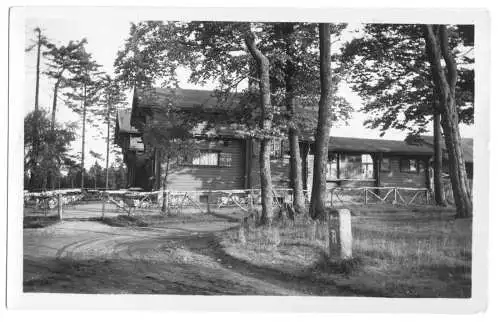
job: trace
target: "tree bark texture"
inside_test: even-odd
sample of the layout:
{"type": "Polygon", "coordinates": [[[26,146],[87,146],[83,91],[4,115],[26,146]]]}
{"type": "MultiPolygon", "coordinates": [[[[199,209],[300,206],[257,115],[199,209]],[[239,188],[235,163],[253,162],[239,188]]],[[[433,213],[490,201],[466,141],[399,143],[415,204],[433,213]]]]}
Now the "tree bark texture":
{"type": "Polygon", "coordinates": [[[258,67],[259,75],[260,102],[261,110],[261,118],[260,127],[264,134],[261,140],[260,155],[259,157],[260,169],[261,198],[262,210],[261,222],[264,224],[271,224],[274,216],[273,211],[273,193],[270,158],[271,148],[271,141],[268,133],[271,131],[273,115],[271,103],[269,72],[270,67],[268,58],[257,48],[254,33],[249,29],[245,35],[245,44],[251,55],[256,62],[258,67]]]}
{"type": "Polygon", "coordinates": [[[443,25],[436,26],[426,25],[424,29],[426,44],[430,63],[433,70],[433,77],[439,98],[441,109],[441,124],[443,129],[448,155],[449,170],[457,213],[457,218],[472,217],[472,204],[469,185],[467,177],[461,144],[461,139],[458,124],[458,115],[455,98],[455,91],[457,79],[457,70],[455,61],[449,49],[447,27],[443,25]],[[441,63],[441,58],[445,60],[446,72],[441,63]]]}
{"type": "Polygon", "coordinates": [[[37,56],[36,69],[35,100],[35,104],[34,108],[36,117],[36,121],[34,125],[33,151],[34,159],[34,164],[33,171],[30,177],[30,187],[33,188],[40,185],[40,181],[37,179],[39,171],[38,163],[39,149],[39,138],[38,131],[39,133],[38,124],[40,116],[39,111],[39,89],[40,67],[40,63],[41,47],[42,43],[41,38],[41,31],[38,27],[34,30],[38,33],[37,40],[37,56]]]}
{"type": "Polygon", "coordinates": [[[58,79],[55,84],[54,86],[53,99],[52,107],[51,124],[51,129],[54,130],[55,128],[56,116],[57,100],[57,96],[60,83],[60,79],[58,79]]]}
{"type": "Polygon", "coordinates": [[[295,85],[297,81],[295,67],[290,58],[293,54],[293,46],[292,42],[293,24],[289,23],[283,23],[282,28],[283,36],[286,43],[286,52],[289,58],[286,65],[285,77],[286,99],[286,105],[290,120],[288,135],[290,154],[290,168],[291,186],[293,193],[293,204],[295,212],[300,214],[305,212],[305,203],[304,190],[302,177],[302,160],[300,150],[298,131],[295,118],[296,110],[296,102],[295,85]]]}
{"type": "Polygon", "coordinates": [[[310,206],[309,210],[310,216],[314,219],[325,220],[327,215],[326,204],[326,169],[328,154],[328,147],[330,127],[330,110],[332,103],[332,86],[331,55],[330,24],[322,22],[319,26],[320,56],[320,72],[321,94],[319,105],[318,117],[318,121],[315,139],[315,152],[312,189],[310,206]]]}
{"type": "MultiPolygon", "coordinates": [[[[60,82],[60,77],[56,82],[54,86],[53,102],[52,106],[51,119],[51,131],[53,132],[55,129],[56,112],[57,100],[57,95],[60,82]]],[[[56,188],[55,187],[55,177],[52,171],[49,170],[47,179],[49,187],[52,189],[56,188]]],[[[55,141],[52,145],[53,149],[55,145],[55,141]]],[[[55,150],[50,150],[53,151],[55,150]]]]}
{"type": "Polygon", "coordinates": [[[433,132],[434,154],[434,162],[433,166],[434,174],[433,180],[434,182],[434,196],[436,204],[440,206],[446,206],[446,202],[444,196],[444,191],[442,175],[442,158],[441,135],[441,127],[440,123],[441,117],[437,102],[434,107],[433,132]]]}
{"type": "Polygon", "coordinates": [[[107,140],[106,145],[107,143],[106,150],[106,160],[105,189],[108,190],[109,182],[109,162],[110,144],[109,146],[110,138],[110,121],[111,123],[110,116],[110,105],[108,102],[107,111],[107,118],[106,116],[107,122],[107,140]]]}
{"type": "Polygon", "coordinates": [[[40,64],[41,48],[42,42],[41,38],[42,38],[41,34],[41,30],[37,27],[36,31],[38,34],[37,39],[38,37],[37,44],[37,54],[36,71],[36,75],[35,96],[35,111],[39,111],[39,89],[40,69],[40,64]]]}
{"type": "Polygon", "coordinates": [[[86,117],[86,96],[87,88],[85,83],[84,86],[84,90],[83,105],[82,103],[83,109],[83,113],[82,134],[82,147],[81,168],[81,172],[82,176],[81,181],[81,187],[82,191],[84,190],[85,174],[84,159],[85,161],[85,137],[86,117]]]}

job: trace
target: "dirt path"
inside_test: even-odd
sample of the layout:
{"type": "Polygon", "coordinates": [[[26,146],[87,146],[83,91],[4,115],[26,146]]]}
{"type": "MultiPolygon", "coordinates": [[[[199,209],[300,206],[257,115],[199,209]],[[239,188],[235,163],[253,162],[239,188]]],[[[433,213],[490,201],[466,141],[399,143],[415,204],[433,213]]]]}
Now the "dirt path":
{"type": "MultiPolygon", "coordinates": [[[[180,224],[170,228],[119,228],[89,221],[69,221],[41,229],[24,229],[24,291],[29,292],[109,293],[209,294],[282,295],[320,294],[321,284],[317,284],[311,289],[311,281],[294,280],[284,274],[268,268],[257,267],[227,255],[220,246],[214,232],[230,228],[234,224],[226,221],[218,221],[201,226],[197,224],[180,224]]],[[[339,291],[339,295],[354,295],[346,291],[339,291]]]]}

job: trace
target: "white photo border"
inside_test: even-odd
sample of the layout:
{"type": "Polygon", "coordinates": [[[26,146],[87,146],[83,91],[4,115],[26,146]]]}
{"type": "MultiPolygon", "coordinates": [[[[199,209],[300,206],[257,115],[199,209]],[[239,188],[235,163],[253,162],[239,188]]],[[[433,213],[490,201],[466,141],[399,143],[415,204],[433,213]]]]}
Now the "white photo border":
{"type": "Polygon", "coordinates": [[[487,301],[487,254],[489,202],[489,125],[490,111],[489,104],[490,82],[490,22],[488,12],[483,9],[445,9],[319,8],[315,9],[299,8],[215,8],[148,7],[18,7],[10,10],[9,80],[8,197],[7,299],[8,308],[57,309],[153,309],[189,311],[253,311],[286,312],[366,312],[415,313],[419,312],[434,313],[472,313],[485,310],[487,301]],[[22,293],[23,241],[22,213],[23,205],[23,160],[24,74],[24,28],[26,19],[32,17],[51,19],[66,19],[74,15],[85,15],[89,17],[112,17],[118,15],[128,16],[132,20],[173,20],[280,21],[299,21],[363,23],[423,23],[446,24],[475,24],[475,77],[474,182],[473,254],[472,271],[472,297],[468,299],[409,299],[350,297],[200,296],[143,295],[98,295],[22,293]]]}

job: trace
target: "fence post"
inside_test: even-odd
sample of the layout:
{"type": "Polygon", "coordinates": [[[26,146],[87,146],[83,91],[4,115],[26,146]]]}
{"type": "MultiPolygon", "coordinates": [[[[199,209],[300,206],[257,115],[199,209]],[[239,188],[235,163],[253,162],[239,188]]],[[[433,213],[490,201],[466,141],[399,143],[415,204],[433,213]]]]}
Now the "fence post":
{"type": "Polygon", "coordinates": [[[368,199],[368,191],[366,187],[364,189],[364,204],[367,205],[368,199]]]}
{"type": "Polygon", "coordinates": [[[105,193],[104,195],[103,193],[102,199],[103,197],[102,204],[101,218],[104,218],[105,216],[105,207],[106,203],[107,193],[105,193]]]}
{"type": "Polygon", "coordinates": [[[397,204],[397,187],[395,187],[394,190],[394,200],[393,204],[397,204]]]}
{"type": "Polygon", "coordinates": [[[251,188],[249,195],[249,204],[250,210],[253,210],[254,206],[253,199],[253,191],[251,188]]]}
{"type": "Polygon", "coordinates": [[[62,221],[63,217],[63,212],[62,199],[62,195],[60,192],[58,195],[58,216],[60,221],[62,221]]]}
{"type": "Polygon", "coordinates": [[[338,212],[339,219],[338,224],[338,242],[340,258],[344,260],[352,258],[352,240],[351,217],[351,212],[347,209],[339,209],[338,212]]]}
{"type": "Polygon", "coordinates": [[[429,189],[426,189],[426,193],[425,191],[426,195],[426,204],[429,205],[430,204],[429,193],[429,189]]]}
{"type": "Polygon", "coordinates": [[[207,213],[209,214],[211,213],[210,206],[211,190],[209,190],[207,196],[207,213]]]}

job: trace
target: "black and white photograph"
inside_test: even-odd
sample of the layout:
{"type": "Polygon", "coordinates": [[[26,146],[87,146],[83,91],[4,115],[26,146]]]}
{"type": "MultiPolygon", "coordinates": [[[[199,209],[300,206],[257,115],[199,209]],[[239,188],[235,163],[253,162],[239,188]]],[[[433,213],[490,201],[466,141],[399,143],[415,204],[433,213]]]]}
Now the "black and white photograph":
{"type": "Polygon", "coordinates": [[[356,19],[356,10],[343,12],[315,10],[279,15],[257,9],[244,13],[233,10],[222,16],[217,10],[148,9],[83,7],[25,8],[11,10],[11,28],[16,28],[17,58],[18,89],[9,97],[17,102],[8,124],[15,147],[9,151],[9,182],[20,188],[9,207],[9,239],[18,234],[8,267],[17,299],[41,300],[56,296],[71,303],[71,298],[85,295],[254,296],[263,303],[269,295],[277,302],[315,297],[318,302],[340,300],[346,301],[419,300],[411,309],[425,309],[437,300],[450,301],[459,313],[462,302],[476,309],[484,307],[486,282],[482,273],[486,260],[484,236],[478,234],[488,218],[488,178],[488,108],[487,99],[488,20],[483,11],[441,16],[438,9],[406,20],[388,10],[380,19],[356,19]]]}

